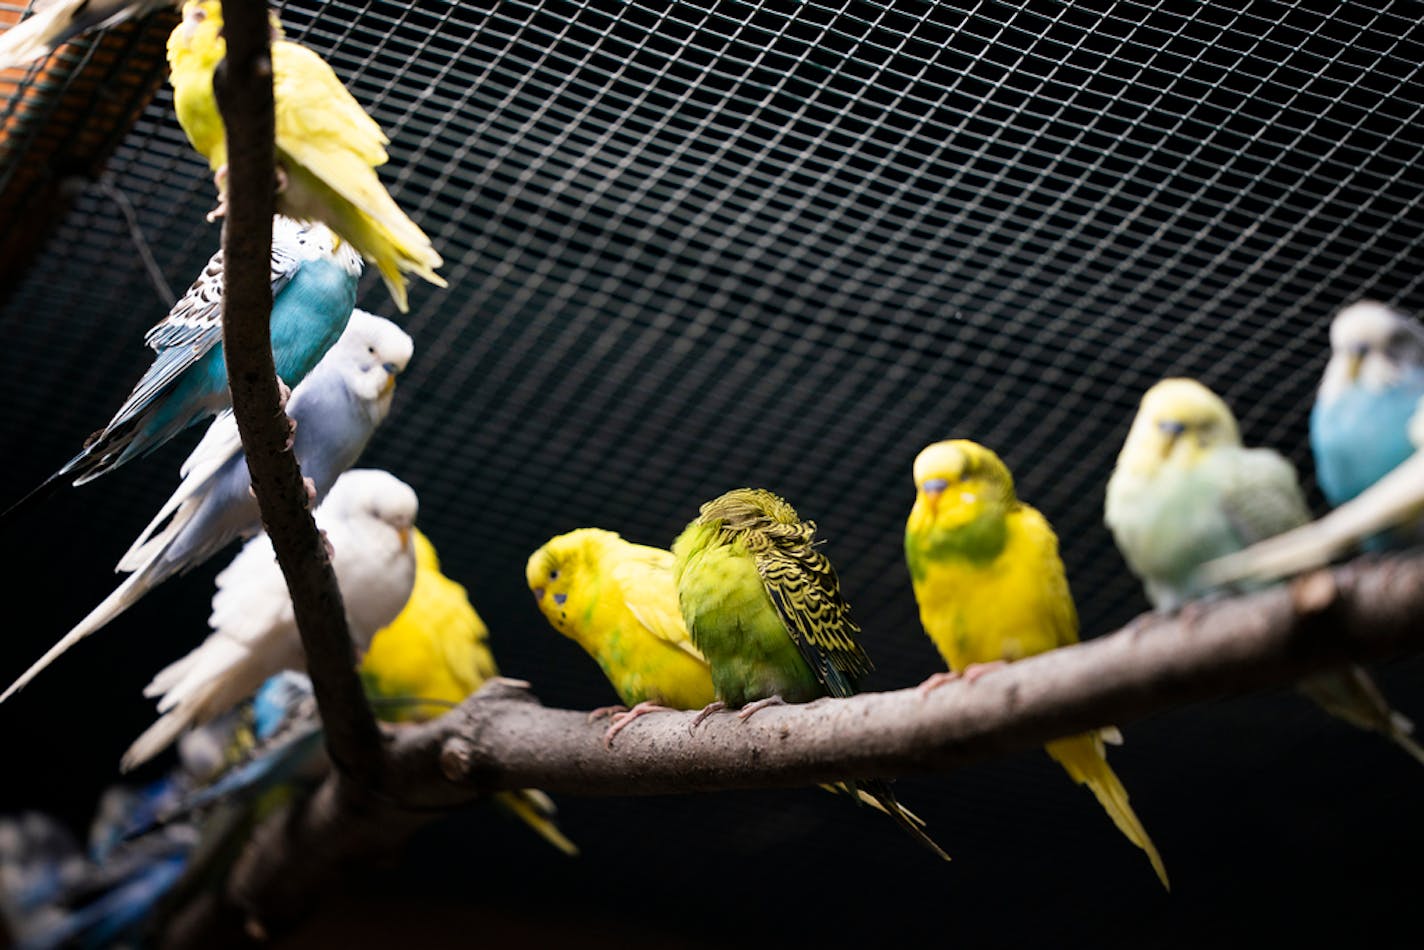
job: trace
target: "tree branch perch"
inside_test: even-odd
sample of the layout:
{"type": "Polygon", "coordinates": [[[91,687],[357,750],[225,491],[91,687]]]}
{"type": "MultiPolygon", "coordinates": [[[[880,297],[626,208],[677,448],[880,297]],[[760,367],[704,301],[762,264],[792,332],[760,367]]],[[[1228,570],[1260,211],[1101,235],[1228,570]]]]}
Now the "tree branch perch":
{"type": "Polygon", "coordinates": [[[386,771],[378,796],[349,794],[349,785],[331,779],[303,806],[260,831],[229,879],[229,895],[271,933],[291,927],[310,909],[313,894],[330,885],[353,860],[396,847],[423,823],[496,790],[537,787],[561,794],[641,795],[812,784],[844,777],[888,777],[939,772],[1041,745],[1051,739],[1111,723],[1119,725],[1189,703],[1291,683],[1314,671],[1424,648],[1424,554],[1383,559],[1367,558],[1253,595],[1194,606],[1174,617],[1144,616],[1120,631],[1015,663],[972,684],[952,683],[922,697],[914,688],[766,709],[743,723],[730,714],[715,715],[690,734],[691,713],[655,714],[638,720],[605,749],[603,723],[588,723],[586,713],[544,708],[526,691],[497,680],[437,721],[388,730],[386,771]]]}
{"type": "Polygon", "coordinates": [[[286,447],[291,426],[282,409],[270,343],[271,290],[269,265],[274,207],[274,103],[267,6],[264,0],[223,0],[227,52],[214,77],[214,89],[224,121],[228,150],[228,208],[222,239],[224,262],[223,337],[233,408],[263,522],[288,586],[319,708],[323,711],[329,752],[339,771],[363,786],[378,783],[383,764],[380,735],[361,688],[339,588],[307,503],[307,495],[294,454],[286,447]]]}

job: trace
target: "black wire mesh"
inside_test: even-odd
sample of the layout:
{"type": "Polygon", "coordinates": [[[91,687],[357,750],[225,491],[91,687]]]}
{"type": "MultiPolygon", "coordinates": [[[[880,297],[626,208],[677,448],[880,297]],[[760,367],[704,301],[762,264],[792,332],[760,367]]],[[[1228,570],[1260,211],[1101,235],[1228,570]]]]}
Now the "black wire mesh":
{"type": "MultiPolygon", "coordinates": [[[[878,666],[866,688],[908,686],[941,666],[919,629],[899,546],[915,451],[936,437],[970,436],[997,448],[1017,475],[1020,493],[1056,524],[1087,636],[1114,628],[1145,605],[1101,525],[1103,487],[1140,392],[1162,375],[1195,374],[1228,398],[1250,441],[1282,448],[1309,472],[1304,420],[1324,358],[1328,315],[1361,294],[1424,310],[1419,251],[1423,29],[1413,4],[1228,4],[620,1],[406,5],[333,1],[284,5],[288,35],[321,51],[393,140],[384,179],[445,256],[449,291],[415,286],[408,320],[417,350],[392,414],[364,461],[393,470],[421,493],[421,522],[489,622],[504,670],[532,680],[546,703],[587,707],[611,701],[594,665],[544,626],[521,584],[524,557],[553,533],[593,524],[666,545],[706,498],[743,483],[775,489],[818,523],[878,666]]],[[[1194,945],[1234,914],[1247,932],[1343,932],[1391,911],[1401,892],[1378,858],[1424,844],[1413,801],[1418,768],[1383,741],[1349,731],[1292,697],[1261,697],[1179,711],[1136,726],[1112,758],[1179,887],[1162,897],[1144,860],[1045,756],[1029,755],[901,788],[957,861],[938,869],[880,819],[814,793],[764,793],[650,801],[565,800],[565,824],[586,855],[570,864],[479,813],[422,842],[394,888],[617,928],[635,911],[659,935],[796,934],[834,943],[937,926],[987,944],[1043,938],[1194,945]],[[1013,914],[1029,896],[1043,916],[1013,914]],[[477,839],[486,864],[463,860],[477,839]]],[[[59,465],[114,408],[146,364],[139,336],[165,312],[112,198],[90,187],[0,313],[3,495],[12,499],[59,465]]],[[[203,632],[213,566],[163,588],[0,711],[9,723],[28,722],[15,761],[40,762],[62,735],[76,761],[4,789],[3,805],[58,806],[83,817],[124,745],[151,716],[138,687],[203,632]],[[78,721],[102,706],[105,724],[78,721]]],[[[16,673],[107,590],[107,568],[169,490],[185,445],[50,503],[43,518],[9,527],[13,591],[46,608],[7,638],[5,675],[16,673]]],[[[165,87],[108,166],[169,282],[181,291],[217,244],[211,181],[177,128],[165,87]]],[[[1408,662],[1385,671],[1384,682],[1405,712],[1424,713],[1424,667],[1408,662]]],[[[361,304],[390,314],[386,292],[367,274],[361,304]]]]}

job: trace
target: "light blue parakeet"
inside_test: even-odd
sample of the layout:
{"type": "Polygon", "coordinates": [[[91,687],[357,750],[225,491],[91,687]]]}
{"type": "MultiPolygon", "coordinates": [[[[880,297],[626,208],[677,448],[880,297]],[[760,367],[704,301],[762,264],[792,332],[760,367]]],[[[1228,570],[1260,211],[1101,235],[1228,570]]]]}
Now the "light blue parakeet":
{"type": "MultiPolygon", "coordinates": [[[[1333,507],[1347,503],[1415,453],[1408,429],[1424,396],[1424,325],[1387,306],[1371,301],[1361,301],[1339,311],[1331,325],[1331,356],[1324,373],[1310,419],[1310,438],[1320,488],[1333,507]]],[[[1406,535],[1392,535],[1368,540],[1364,546],[1378,550],[1409,539],[1406,535]]]]}
{"type": "MultiPolygon", "coordinates": [[[[235,423],[229,412],[216,420],[181,468],[184,480],[116,567],[131,575],[0,696],[2,703],[75,643],[104,626],[164,580],[195,567],[238,538],[250,536],[260,531],[260,516],[235,423]]],[[[286,411],[296,425],[292,447],[305,477],[310,479],[318,502],[356,460],[389,410],[397,374],[404,370],[413,351],[412,339],[389,320],[356,310],[340,340],[291,395],[286,411]]]]}
{"type": "MultiPolygon", "coordinates": [[[[1159,610],[1172,610],[1219,589],[1200,569],[1205,563],[1309,522],[1309,512],[1293,465],[1274,450],[1244,447],[1236,420],[1222,399],[1192,379],[1167,379],[1153,386],[1144,396],[1106,489],[1105,521],[1130,567],[1143,581],[1149,601],[1159,610]]],[[[1424,751],[1408,737],[1413,725],[1391,708],[1365,670],[1353,665],[1307,677],[1298,687],[1329,712],[1361,728],[1382,733],[1424,763],[1424,751]]]]}
{"type": "MultiPolygon", "coordinates": [[[[154,451],[182,431],[228,408],[230,400],[222,341],[221,317],[223,270],[220,250],[168,315],[145,335],[145,343],[157,353],[153,363],[107,425],[90,437],[82,450],[11,510],[67,482],[79,485],[112,471],[132,459],[154,451]]],[[[270,273],[274,298],[271,320],[271,337],[277,376],[295,388],[340,337],[352,313],[362,262],[360,256],[322,224],[299,222],[279,215],[274,217],[270,273]]]]}

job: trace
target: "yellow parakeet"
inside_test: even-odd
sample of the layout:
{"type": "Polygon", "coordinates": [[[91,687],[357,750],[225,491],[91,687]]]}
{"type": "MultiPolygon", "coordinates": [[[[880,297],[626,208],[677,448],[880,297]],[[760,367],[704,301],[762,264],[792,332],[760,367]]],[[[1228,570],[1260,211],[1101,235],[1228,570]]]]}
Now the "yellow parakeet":
{"type": "MultiPolygon", "coordinates": [[[[277,211],[297,219],[323,221],[377,267],[402,313],[408,309],[405,272],[416,274],[441,288],[447,284],[434,270],[443,262],[424,232],[401,211],[379,180],[374,168],[387,162],[386,137],[341,83],[331,68],[316,52],[282,38],[281,26],[273,15],[272,63],[275,105],[275,134],[279,181],[277,211]]],[[[183,7],[183,20],[168,37],[167,53],[178,121],[196,150],[210,162],[220,194],[225,194],[227,155],[226,132],[213,92],[213,72],[226,53],[220,0],[187,0],[183,7]]],[[[214,214],[224,213],[225,196],[214,214]]]]}
{"type": "MultiPolygon", "coordinates": [[[[926,686],[967,672],[971,681],[986,668],[1078,642],[1078,620],[1053,530],[1040,512],[1018,500],[1009,470],[994,452],[967,439],[934,443],[919,453],[912,471],[918,494],[906,525],[905,551],[923,626],[952,671],[927,681],[926,686]]],[[[1168,886],[1167,874],[1156,849],[1129,804],[1126,791],[1105,760],[1104,740],[1121,741],[1113,728],[1050,741],[1045,748],[1077,784],[1087,784],[1123,834],[1146,853],[1163,886],[1168,886]]]]}
{"type": "MultiPolygon", "coordinates": [[[[594,528],[582,528],[554,537],[529,556],[525,577],[541,611],[555,629],[581,646],[595,660],[627,709],[615,716],[604,740],[607,746],[624,727],[649,711],[702,709],[714,701],[715,693],[709,663],[694,645],[681,613],[671,551],[628,542],[615,532],[594,528]]],[[[864,790],[842,783],[820,785],[827,791],[851,796],[881,812],[886,806],[864,790]]],[[[609,707],[593,711],[595,717],[620,708],[609,707]]],[[[906,810],[911,822],[924,823],[906,810]]]]}
{"type": "MultiPolygon", "coordinates": [[[[465,588],[442,573],[434,546],[418,528],[412,532],[416,555],[415,581],[408,603],[394,621],[377,632],[362,661],[360,673],[377,715],[388,721],[418,721],[434,718],[464,699],[499,672],[488,645],[488,630],[468,599],[465,588]]],[[[560,832],[553,819],[557,811],[548,796],[534,788],[496,794],[495,800],[521,818],[550,843],[567,854],[576,855],[579,849],[560,832]]]]}
{"type": "Polygon", "coordinates": [[[606,741],[643,713],[663,709],[700,709],[715,699],[708,663],[693,644],[682,618],[672,573],[673,557],[669,551],[628,542],[612,531],[586,527],[553,538],[531,555],[526,566],[526,578],[539,608],[555,629],[576,642],[595,660],[629,712],[615,718],[606,741]]]}

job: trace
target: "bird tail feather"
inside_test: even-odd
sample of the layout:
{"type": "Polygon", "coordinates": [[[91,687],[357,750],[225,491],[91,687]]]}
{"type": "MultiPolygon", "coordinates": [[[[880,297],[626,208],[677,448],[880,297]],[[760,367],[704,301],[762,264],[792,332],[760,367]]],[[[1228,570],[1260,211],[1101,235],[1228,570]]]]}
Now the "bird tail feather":
{"type": "Polygon", "coordinates": [[[1075,783],[1087,785],[1118,828],[1131,842],[1145,852],[1163,886],[1170,890],[1169,880],[1163,863],[1153,843],[1129,803],[1127,792],[1116,775],[1107,763],[1100,734],[1093,732],[1058,740],[1047,744],[1046,750],[1068,773],[1075,783]]]}
{"type": "Polygon", "coordinates": [[[872,806],[888,815],[910,835],[943,860],[950,861],[950,857],[925,831],[925,822],[898,802],[888,784],[882,781],[859,781],[835,786],[821,786],[833,791],[845,791],[847,785],[854,790],[855,797],[859,800],[873,802],[872,806]]]}
{"type": "Polygon", "coordinates": [[[24,687],[55,660],[78,642],[97,631],[121,614],[146,594],[155,583],[148,571],[138,571],[128,577],[82,620],[33,664],[0,695],[0,704],[24,687]]]}
{"type": "Polygon", "coordinates": [[[204,723],[235,705],[258,688],[270,672],[269,666],[237,642],[211,635],[204,643],[188,655],[158,673],[144,691],[147,696],[162,694],[157,708],[163,715],[138,737],[124,754],[121,764],[122,771],[129,771],[149,760],[168,746],[187,728],[204,723]]]}
{"type": "Polygon", "coordinates": [[[550,844],[572,858],[580,853],[578,847],[561,832],[556,823],[557,809],[552,800],[544,793],[536,789],[523,789],[498,793],[494,800],[515,815],[550,844]]]}
{"type": "Polygon", "coordinates": [[[1311,676],[1298,682],[1298,688],[1329,713],[1359,728],[1380,733],[1389,738],[1420,763],[1424,765],[1424,749],[1411,738],[1413,724],[1409,719],[1391,708],[1377,685],[1365,670],[1356,665],[1340,670],[1333,670],[1311,676]]]}

